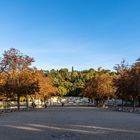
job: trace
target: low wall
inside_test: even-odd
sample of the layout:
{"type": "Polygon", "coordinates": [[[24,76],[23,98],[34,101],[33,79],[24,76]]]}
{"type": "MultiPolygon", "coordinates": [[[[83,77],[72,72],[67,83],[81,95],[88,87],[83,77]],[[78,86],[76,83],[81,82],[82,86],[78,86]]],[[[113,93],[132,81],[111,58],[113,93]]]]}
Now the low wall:
{"type": "Polygon", "coordinates": [[[82,97],[53,97],[49,99],[48,102],[49,105],[61,105],[63,103],[66,105],[88,105],[89,103],[89,102],[88,98],[82,97]]]}
{"type": "Polygon", "coordinates": [[[140,107],[135,107],[135,111],[133,107],[122,107],[124,108],[120,107],[110,107],[110,110],[115,111],[124,112],[128,112],[132,113],[130,112],[140,113],[140,107]]]}

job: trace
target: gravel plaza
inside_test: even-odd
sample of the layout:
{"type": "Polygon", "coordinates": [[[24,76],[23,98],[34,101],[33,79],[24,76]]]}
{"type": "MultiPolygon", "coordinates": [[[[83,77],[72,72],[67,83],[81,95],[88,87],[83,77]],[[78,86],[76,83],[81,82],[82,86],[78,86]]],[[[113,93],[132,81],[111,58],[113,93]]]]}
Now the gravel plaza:
{"type": "Polygon", "coordinates": [[[101,109],[90,107],[51,107],[46,109],[36,109],[32,111],[15,112],[9,113],[2,113],[0,116],[0,140],[140,140],[140,114],[120,112],[110,111],[106,109],[101,109]]]}

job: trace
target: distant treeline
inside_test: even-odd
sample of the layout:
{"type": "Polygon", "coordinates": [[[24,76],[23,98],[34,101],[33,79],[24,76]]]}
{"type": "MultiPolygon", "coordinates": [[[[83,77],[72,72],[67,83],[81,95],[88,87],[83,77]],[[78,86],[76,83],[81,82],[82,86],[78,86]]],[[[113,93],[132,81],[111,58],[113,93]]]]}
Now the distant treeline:
{"type": "Polygon", "coordinates": [[[100,104],[98,103],[103,104],[105,100],[110,99],[122,99],[122,104],[124,100],[129,101],[131,101],[133,106],[135,106],[135,101],[139,102],[140,105],[140,59],[138,59],[132,66],[128,65],[124,59],[121,63],[114,66],[114,71],[107,70],[102,68],[98,68],[98,70],[96,70],[92,68],[88,70],[78,71],[73,68],[72,69],[71,71],[65,68],[59,70],[55,70],[53,69],[49,71],[45,71],[43,72],[47,75],[45,76],[53,77],[52,78],[57,89],[57,95],[60,96],[82,96],[90,98],[88,99],[93,99],[97,101],[97,105],[100,104]]]}

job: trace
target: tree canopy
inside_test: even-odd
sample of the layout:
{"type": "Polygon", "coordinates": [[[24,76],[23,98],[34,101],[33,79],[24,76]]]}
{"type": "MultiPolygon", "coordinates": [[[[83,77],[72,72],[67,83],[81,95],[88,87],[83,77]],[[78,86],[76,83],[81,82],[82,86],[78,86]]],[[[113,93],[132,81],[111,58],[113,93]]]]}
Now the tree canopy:
{"type": "Polygon", "coordinates": [[[51,69],[53,70],[39,70],[31,65],[35,61],[32,57],[22,54],[18,49],[12,48],[4,52],[3,56],[0,62],[0,92],[1,98],[7,99],[11,98],[17,99],[19,109],[20,105],[20,98],[25,96],[28,101],[28,96],[35,98],[40,98],[44,101],[52,96],[56,96],[56,95],[61,97],[66,96],[84,96],[99,101],[103,101],[107,99],[115,98],[125,100],[130,100],[134,102],[136,100],[140,100],[140,59],[137,60],[133,65],[129,66],[124,60],[119,64],[114,67],[115,71],[104,69],[100,67],[97,70],[92,68],[87,70],[78,71],[73,68],[69,71],[66,67],[59,70],[51,69]]]}

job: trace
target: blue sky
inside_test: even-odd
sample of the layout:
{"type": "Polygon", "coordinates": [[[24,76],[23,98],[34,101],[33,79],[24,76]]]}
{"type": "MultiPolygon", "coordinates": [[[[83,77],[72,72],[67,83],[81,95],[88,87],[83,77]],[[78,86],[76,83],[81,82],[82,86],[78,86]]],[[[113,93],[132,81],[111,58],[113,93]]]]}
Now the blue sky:
{"type": "Polygon", "coordinates": [[[119,63],[123,58],[127,60],[130,64],[140,57],[140,0],[0,0],[0,54],[2,54],[4,50],[6,50],[12,47],[19,49],[23,53],[33,57],[37,61],[33,64],[41,69],[51,69],[53,68],[58,69],[66,67],[70,69],[73,65],[75,69],[80,70],[91,68],[104,67],[102,68],[113,69],[114,65],[119,63]]]}

